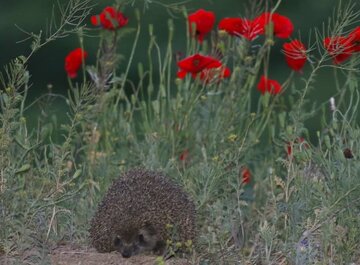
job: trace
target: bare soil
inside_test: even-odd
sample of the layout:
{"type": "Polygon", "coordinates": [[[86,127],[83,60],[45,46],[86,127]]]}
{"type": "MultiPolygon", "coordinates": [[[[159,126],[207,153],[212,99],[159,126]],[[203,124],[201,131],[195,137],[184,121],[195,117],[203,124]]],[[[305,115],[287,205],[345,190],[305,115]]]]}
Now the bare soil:
{"type": "MultiPolygon", "coordinates": [[[[142,256],[140,255],[129,258],[128,259],[122,258],[121,254],[117,253],[98,253],[94,248],[86,249],[75,249],[67,247],[62,247],[54,250],[51,256],[52,265],[117,265],[156,265],[156,256],[142,256]]],[[[164,263],[167,265],[186,265],[191,264],[184,259],[179,259],[171,258],[164,263]]]]}
{"type": "MultiPolygon", "coordinates": [[[[156,256],[150,256],[140,255],[128,258],[129,259],[122,258],[121,254],[116,252],[112,253],[99,253],[93,248],[82,247],[69,245],[65,245],[63,246],[59,246],[52,250],[50,254],[51,265],[157,265],[156,256]]],[[[3,256],[0,255],[0,265],[12,265],[19,264],[19,259],[3,256]]],[[[172,258],[165,262],[166,265],[191,265],[186,259],[172,258]]],[[[33,249],[21,255],[20,264],[37,264],[33,262],[29,262],[28,258],[36,253],[33,249]]]]}

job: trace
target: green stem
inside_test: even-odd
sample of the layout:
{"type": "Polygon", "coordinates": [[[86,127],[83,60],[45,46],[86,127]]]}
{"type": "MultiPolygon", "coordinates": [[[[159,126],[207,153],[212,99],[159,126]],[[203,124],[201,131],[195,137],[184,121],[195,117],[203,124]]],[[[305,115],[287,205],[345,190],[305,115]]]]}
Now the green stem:
{"type": "Polygon", "coordinates": [[[127,78],[134,56],[138,41],[141,29],[140,22],[138,22],[138,25],[136,34],[134,42],[130,56],[127,67],[125,73],[123,77],[122,83],[115,103],[114,108],[117,109],[119,102],[121,98],[122,92],[121,90],[124,90],[127,78]]]}

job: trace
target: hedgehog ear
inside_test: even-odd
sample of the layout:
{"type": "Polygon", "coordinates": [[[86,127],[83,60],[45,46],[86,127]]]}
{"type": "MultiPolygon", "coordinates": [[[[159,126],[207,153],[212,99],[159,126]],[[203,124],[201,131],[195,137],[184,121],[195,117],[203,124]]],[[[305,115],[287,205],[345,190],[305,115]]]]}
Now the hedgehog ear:
{"type": "Polygon", "coordinates": [[[155,229],[154,226],[147,222],[146,222],[143,227],[139,230],[138,239],[139,243],[143,246],[147,246],[153,242],[154,241],[153,238],[155,238],[157,234],[155,229]]]}
{"type": "Polygon", "coordinates": [[[153,236],[156,235],[156,230],[153,225],[152,225],[148,222],[146,222],[143,228],[149,236],[153,236]]]}

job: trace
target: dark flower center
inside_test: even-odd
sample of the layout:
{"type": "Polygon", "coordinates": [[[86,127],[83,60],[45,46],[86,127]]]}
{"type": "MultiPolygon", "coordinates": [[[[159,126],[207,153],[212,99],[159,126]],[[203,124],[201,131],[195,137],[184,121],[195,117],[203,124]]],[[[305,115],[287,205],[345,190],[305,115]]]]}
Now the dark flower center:
{"type": "Polygon", "coordinates": [[[198,59],[194,59],[193,62],[194,67],[195,66],[199,66],[200,64],[200,60],[198,59]]]}

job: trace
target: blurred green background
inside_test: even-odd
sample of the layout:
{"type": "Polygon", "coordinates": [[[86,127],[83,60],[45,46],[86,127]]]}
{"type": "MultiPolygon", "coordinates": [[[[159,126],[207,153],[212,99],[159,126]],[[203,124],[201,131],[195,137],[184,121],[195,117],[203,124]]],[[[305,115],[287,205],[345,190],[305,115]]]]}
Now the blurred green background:
{"type": "MultiPolygon", "coordinates": [[[[27,55],[30,50],[30,41],[18,42],[28,37],[15,26],[15,24],[27,31],[36,33],[46,28],[46,23],[50,19],[53,6],[58,2],[54,0],[18,0],[14,1],[6,0],[0,0],[0,65],[3,66],[13,58],[20,55],[27,55]]],[[[32,76],[31,81],[32,85],[29,97],[29,102],[48,91],[48,85],[52,84],[52,92],[65,94],[68,87],[67,78],[64,69],[64,58],[68,52],[79,46],[78,36],[67,36],[69,37],[51,43],[33,56],[29,64],[29,69],[32,76]]],[[[309,29],[316,27],[321,28],[323,23],[331,15],[339,0],[285,0],[281,5],[278,12],[289,17],[293,22],[295,27],[294,38],[300,35],[305,44],[308,39],[309,29]]],[[[167,21],[171,16],[164,7],[155,3],[150,4],[148,9],[144,9],[144,0],[135,0],[133,6],[127,6],[124,12],[129,19],[129,27],[136,27],[134,8],[139,8],[142,13],[142,32],[133,67],[130,77],[136,79],[137,73],[136,63],[146,58],[146,51],[148,43],[148,24],[154,24],[155,34],[160,45],[165,45],[167,40],[167,21]]],[[[186,4],[190,12],[200,8],[216,12],[217,22],[225,16],[245,16],[245,7],[250,0],[196,0],[186,4]]],[[[317,76],[315,87],[310,96],[318,102],[325,102],[335,91],[332,78],[327,75],[333,73],[329,69],[317,76]]],[[[283,56],[280,51],[280,47],[285,40],[277,40],[277,48],[273,49],[270,71],[271,78],[278,79],[281,83],[286,79],[290,71],[286,65],[283,56]]],[[[183,16],[179,14],[174,18],[175,24],[175,41],[174,51],[185,52],[186,30],[183,16]]],[[[94,63],[98,40],[96,31],[92,31],[85,39],[84,45],[89,54],[87,64],[94,63]]],[[[124,55],[123,64],[119,65],[120,70],[124,67],[129,56],[135,33],[126,36],[121,42],[120,53],[124,55]]],[[[103,1],[91,1],[94,5],[93,13],[97,14],[107,5],[112,5],[113,1],[103,1]]],[[[304,71],[304,77],[310,68],[308,64],[304,71]]],[[[68,0],[59,0],[63,5],[68,0]]],[[[91,27],[88,18],[85,22],[91,27]]],[[[300,79],[303,75],[296,73],[300,79]]],[[[170,2],[162,0],[165,4],[170,2]]]]}

